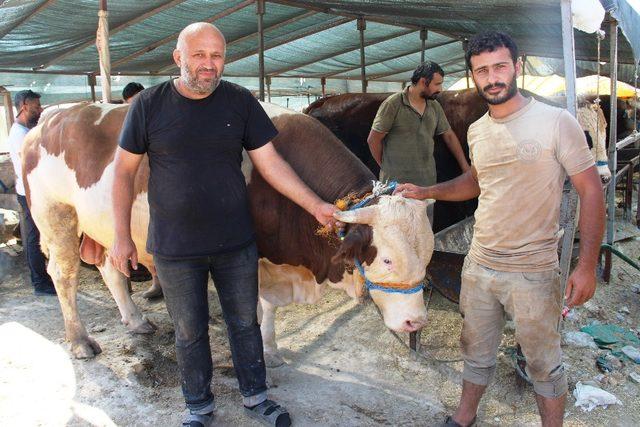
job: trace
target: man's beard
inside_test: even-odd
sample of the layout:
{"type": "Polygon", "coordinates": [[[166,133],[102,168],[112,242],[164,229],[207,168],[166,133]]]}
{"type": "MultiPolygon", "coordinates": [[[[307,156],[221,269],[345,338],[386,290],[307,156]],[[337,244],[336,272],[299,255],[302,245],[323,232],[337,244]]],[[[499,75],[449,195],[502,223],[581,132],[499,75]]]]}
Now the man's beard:
{"type": "Polygon", "coordinates": [[[213,69],[200,68],[194,72],[191,71],[185,63],[185,67],[181,67],[181,78],[183,83],[188,89],[201,95],[207,95],[212,93],[216,89],[220,82],[220,77],[217,76],[213,77],[209,80],[199,80],[197,75],[198,71],[217,71],[213,69]]]}
{"type": "Polygon", "coordinates": [[[37,125],[40,117],[40,114],[38,114],[28,118],[26,122],[27,126],[27,128],[31,129],[37,125]]]}
{"type": "Polygon", "coordinates": [[[476,86],[478,94],[490,105],[499,105],[504,103],[508,101],[514,97],[517,93],[517,77],[514,72],[514,76],[509,84],[501,83],[497,83],[492,85],[488,85],[481,89],[479,86],[476,86]],[[485,92],[495,87],[499,87],[508,89],[503,95],[499,95],[493,96],[485,92]]]}
{"type": "Polygon", "coordinates": [[[427,94],[426,91],[422,91],[420,94],[421,97],[426,100],[435,100],[440,93],[441,92],[436,92],[430,95],[427,94]]]}

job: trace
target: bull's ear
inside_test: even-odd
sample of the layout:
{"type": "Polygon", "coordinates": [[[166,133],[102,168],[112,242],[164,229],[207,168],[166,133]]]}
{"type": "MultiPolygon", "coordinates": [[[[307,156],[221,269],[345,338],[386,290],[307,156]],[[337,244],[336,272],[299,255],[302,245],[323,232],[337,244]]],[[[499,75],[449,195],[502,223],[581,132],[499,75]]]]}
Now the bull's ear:
{"type": "Polygon", "coordinates": [[[339,221],[346,223],[371,224],[374,222],[377,209],[375,205],[348,211],[338,211],[334,213],[334,217],[339,221]]]}

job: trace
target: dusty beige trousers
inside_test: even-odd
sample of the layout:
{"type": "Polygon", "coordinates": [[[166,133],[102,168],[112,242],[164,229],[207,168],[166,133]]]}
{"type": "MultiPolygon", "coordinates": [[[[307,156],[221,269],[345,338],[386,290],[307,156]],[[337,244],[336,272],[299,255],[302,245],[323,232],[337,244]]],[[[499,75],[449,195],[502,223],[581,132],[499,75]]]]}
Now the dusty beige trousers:
{"type": "Polygon", "coordinates": [[[526,373],[533,382],[535,392],[544,397],[552,398],[559,397],[567,391],[567,382],[563,367],[558,328],[561,312],[562,299],[559,269],[533,273],[496,271],[479,264],[467,257],[463,266],[460,302],[460,310],[463,317],[463,328],[461,336],[461,345],[464,362],[463,379],[478,385],[487,385],[495,370],[497,350],[502,338],[505,315],[514,320],[516,339],[521,346],[527,362],[526,373]]]}

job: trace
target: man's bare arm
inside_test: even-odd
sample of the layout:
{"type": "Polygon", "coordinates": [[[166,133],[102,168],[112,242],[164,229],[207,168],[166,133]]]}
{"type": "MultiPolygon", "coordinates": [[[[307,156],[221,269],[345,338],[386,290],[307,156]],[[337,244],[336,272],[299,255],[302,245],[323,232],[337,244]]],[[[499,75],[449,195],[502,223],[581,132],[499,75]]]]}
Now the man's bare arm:
{"type": "Polygon", "coordinates": [[[387,134],[385,133],[379,132],[372,129],[367,139],[367,142],[372,155],[377,163],[380,167],[382,162],[383,148],[383,140],[387,134]]]}
{"type": "Polygon", "coordinates": [[[457,136],[453,130],[450,129],[442,134],[442,136],[449,150],[452,154],[458,163],[463,173],[467,171],[470,167],[467,161],[462,148],[459,140],[457,136]]]}
{"type": "Polygon", "coordinates": [[[135,176],[144,155],[135,154],[118,147],[115,156],[114,180],[112,190],[112,198],[115,226],[115,239],[113,247],[110,252],[110,256],[113,264],[117,268],[128,277],[129,275],[128,261],[130,260],[134,269],[137,269],[137,252],[131,236],[131,213],[134,195],[133,193],[135,176]]]}
{"type": "Polygon", "coordinates": [[[570,307],[580,305],[589,300],[594,295],[596,287],[596,278],[595,273],[597,261],[604,231],[604,222],[605,214],[604,197],[599,176],[596,167],[594,166],[569,178],[579,194],[580,204],[579,224],[580,234],[580,250],[578,264],[568,279],[566,291],[566,304],[570,307]]]}
{"type": "Polygon", "coordinates": [[[335,206],[324,201],[315,194],[299,177],[291,167],[278,153],[271,142],[259,148],[248,152],[253,164],[268,183],[285,196],[295,202],[312,215],[323,225],[334,224],[333,213],[338,210],[335,206]]]}
{"type": "Polygon", "coordinates": [[[395,194],[401,194],[405,197],[424,200],[425,199],[431,199],[447,201],[462,201],[472,199],[479,196],[480,189],[475,168],[472,166],[464,173],[454,179],[427,187],[421,187],[410,183],[400,184],[396,189],[395,194]]]}

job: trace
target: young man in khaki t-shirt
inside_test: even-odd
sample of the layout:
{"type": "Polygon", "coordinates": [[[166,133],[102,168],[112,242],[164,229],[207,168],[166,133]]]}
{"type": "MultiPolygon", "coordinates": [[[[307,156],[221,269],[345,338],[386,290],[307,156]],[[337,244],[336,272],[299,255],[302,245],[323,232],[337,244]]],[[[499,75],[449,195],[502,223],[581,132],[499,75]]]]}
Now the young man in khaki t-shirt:
{"type": "Polygon", "coordinates": [[[593,296],[596,284],[595,269],[604,226],[604,201],[599,177],[580,125],[568,112],[522,96],[516,87],[516,79],[521,70],[516,45],[507,34],[491,32],[476,36],[469,43],[466,59],[479,94],[489,105],[489,112],[469,127],[468,138],[472,166],[470,171],[451,181],[426,188],[408,184],[399,185],[397,192],[411,198],[459,201],[479,196],[473,240],[463,268],[460,310],[464,318],[461,342],[464,363],[462,396],[457,411],[442,424],[448,426],[466,426],[474,423],[479,402],[495,369],[497,348],[501,340],[505,313],[514,320],[517,339],[527,360],[527,372],[533,383],[543,426],[562,426],[567,387],[557,327],[562,309],[561,285],[558,266],[559,212],[565,174],[569,176],[579,195],[581,205],[579,223],[581,233],[579,262],[569,278],[565,296],[569,307],[583,304],[593,296]]]}

